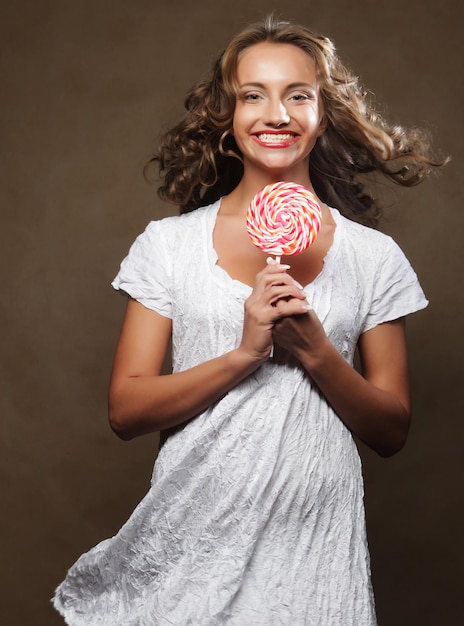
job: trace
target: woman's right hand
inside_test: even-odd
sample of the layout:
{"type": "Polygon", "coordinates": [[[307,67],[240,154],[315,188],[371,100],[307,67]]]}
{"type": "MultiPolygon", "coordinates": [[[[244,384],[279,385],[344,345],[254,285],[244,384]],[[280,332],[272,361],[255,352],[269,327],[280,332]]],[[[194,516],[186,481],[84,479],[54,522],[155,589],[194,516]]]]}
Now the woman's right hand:
{"type": "Polygon", "coordinates": [[[302,314],[308,311],[309,307],[301,286],[286,272],[291,266],[280,264],[269,257],[266,267],[257,275],[253,291],[245,303],[245,313],[242,340],[239,349],[257,361],[264,361],[270,356],[273,344],[272,332],[275,322],[287,316],[302,314]]]}

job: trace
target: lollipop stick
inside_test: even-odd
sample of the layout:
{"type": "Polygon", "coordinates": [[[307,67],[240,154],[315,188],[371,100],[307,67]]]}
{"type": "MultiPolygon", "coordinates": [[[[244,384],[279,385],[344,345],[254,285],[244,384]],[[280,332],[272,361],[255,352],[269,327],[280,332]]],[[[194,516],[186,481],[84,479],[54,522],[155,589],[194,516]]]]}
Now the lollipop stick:
{"type": "MultiPolygon", "coordinates": [[[[275,263],[278,264],[282,263],[281,262],[281,257],[280,255],[276,255],[275,259],[275,263]]],[[[272,359],[274,355],[274,345],[273,346],[272,344],[270,353],[268,357],[272,359]]]]}
{"type": "MultiPolygon", "coordinates": [[[[281,260],[281,256],[280,255],[276,255],[274,260],[276,264],[280,264],[281,260]]],[[[273,346],[272,344],[270,353],[268,357],[272,359],[274,355],[274,345],[273,346]]]]}

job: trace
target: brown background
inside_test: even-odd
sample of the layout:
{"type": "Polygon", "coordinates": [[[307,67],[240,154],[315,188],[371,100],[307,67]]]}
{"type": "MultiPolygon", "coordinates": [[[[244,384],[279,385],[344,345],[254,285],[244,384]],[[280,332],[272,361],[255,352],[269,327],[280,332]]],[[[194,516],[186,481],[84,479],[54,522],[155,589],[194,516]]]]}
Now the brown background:
{"type": "Polygon", "coordinates": [[[63,623],[48,605],[54,588],[79,554],[118,530],[148,487],[156,445],[156,436],[122,444],[106,425],[106,385],[125,302],[108,286],[130,244],[149,220],[175,211],[157,202],[154,188],[143,180],[141,169],[161,130],[179,117],[186,88],[202,77],[226,40],[242,26],[274,9],[283,17],[300,21],[334,38],[341,56],[357,71],[393,120],[429,125],[441,149],[453,156],[453,162],[440,176],[413,190],[385,190],[391,208],[385,229],[393,234],[410,258],[431,301],[429,309],[410,318],[409,335],[415,417],[408,446],[394,459],[382,460],[363,449],[368,523],[380,626],[457,626],[462,623],[463,544],[462,537],[463,387],[461,361],[463,342],[462,236],[463,232],[462,149],[463,80],[462,1],[289,0],[285,1],[216,0],[2,0],[0,8],[1,169],[0,173],[1,223],[1,456],[2,622],[11,626],[43,626],[63,623]]]}

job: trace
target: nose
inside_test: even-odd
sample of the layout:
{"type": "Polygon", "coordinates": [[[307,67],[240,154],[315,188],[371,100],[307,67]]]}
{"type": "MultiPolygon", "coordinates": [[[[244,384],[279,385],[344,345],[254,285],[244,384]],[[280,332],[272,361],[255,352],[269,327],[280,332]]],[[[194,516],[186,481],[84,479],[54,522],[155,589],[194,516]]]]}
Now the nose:
{"type": "Polygon", "coordinates": [[[265,111],[265,119],[263,120],[266,124],[270,126],[279,127],[288,124],[290,121],[290,117],[286,108],[282,100],[278,99],[269,99],[268,104],[265,111]]]}

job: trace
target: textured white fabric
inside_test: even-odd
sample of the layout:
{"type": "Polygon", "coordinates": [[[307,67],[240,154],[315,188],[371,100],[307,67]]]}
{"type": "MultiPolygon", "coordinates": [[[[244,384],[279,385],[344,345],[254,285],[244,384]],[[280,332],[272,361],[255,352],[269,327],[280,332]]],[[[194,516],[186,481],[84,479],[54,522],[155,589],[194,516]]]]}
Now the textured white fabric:
{"type": "MultiPolygon", "coordinates": [[[[81,556],[55,594],[54,604],[71,626],[372,626],[376,624],[365,529],[361,464],[352,436],[298,364],[278,354],[211,407],[167,439],[155,464],[150,490],[118,534],[81,556]]],[[[173,371],[181,371],[232,349],[240,343],[244,303],[252,288],[232,279],[218,266],[211,239],[219,202],[189,214],[151,223],[136,241],[112,285],[173,320],[173,371]]],[[[319,316],[332,342],[347,361],[352,362],[358,336],[367,329],[425,307],[427,303],[414,273],[400,249],[389,237],[351,222],[332,209],[337,225],[333,244],[325,260],[323,271],[305,290],[309,301],[319,316]]]]}

